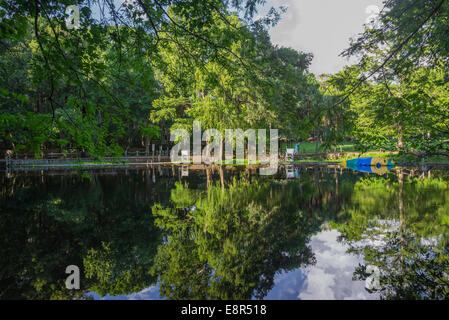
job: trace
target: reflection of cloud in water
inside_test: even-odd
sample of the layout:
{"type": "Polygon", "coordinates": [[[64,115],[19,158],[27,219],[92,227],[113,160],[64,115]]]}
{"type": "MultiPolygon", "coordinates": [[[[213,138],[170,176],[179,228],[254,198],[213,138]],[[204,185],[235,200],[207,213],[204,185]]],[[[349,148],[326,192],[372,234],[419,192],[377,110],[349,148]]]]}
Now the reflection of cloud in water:
{"type": "Polygon", "coordinates": [[[88,293],[88,295],[96,300],[159,300],[161,299],[159,295],[159,289],[156,285],[151,287],[147,288],[139,292],[126,295],[110,296],[108,293],[106,296],[102,297],[99,295],[93,292],[88,293]]]}
{"type": "Polygon", "coordinates": [[[343,243],[339,243],[337,239],[340,234],[335,230],[321,232],[312,238],[310,244],[317,260],[316,265],[299,269],[286,273],[277,275],[275,279],[275,286],[267,296],[266,299],[298,299],[309,300],[322,299],[331,300],[336,299],[340,300],[347,299],[375,299],[379,297],[373,294],[369,294],[365,289],[365,281],[352,281],[353,273],[360,262],[363,265],[363,258],[345,252],[349,249],[343,243]]]}
{"type": "MultiPolygon", "coordinates": [[[[335,230],[323,231],[312,237],[310,244],[317,260],[315,265],[297,269],[286,273],[276,274],[274,281],[275,283],[273,288],[264,299],[273,300],[292,300],[296,299],[311,300],[321,299],[325,300],[362,299],[377,299],[379,295],[373,294],[369,294],[365,289],[365,281],[352,281],[353,273],[358,265],[364,263],[363,259],[356,255],[346,253],[348,247],[342,243],[338,242],[337,239],[340,233],[335,230]]],[[[95,293],[88,294],[95,299],[116,300],[122,299],[133,300],[155,300],[160,299],[159,294],[159,290],[157,286],[153,286],[139,292],[128,295],[111,296],[107,295],[102,297],[95,293]]]]}

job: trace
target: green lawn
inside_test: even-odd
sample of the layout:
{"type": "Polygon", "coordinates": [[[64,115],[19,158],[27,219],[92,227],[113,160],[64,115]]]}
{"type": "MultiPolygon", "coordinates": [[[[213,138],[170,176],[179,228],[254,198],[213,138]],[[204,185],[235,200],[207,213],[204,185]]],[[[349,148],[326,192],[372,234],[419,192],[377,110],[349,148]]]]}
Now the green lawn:
{"type": "MultiPolygon", "coordinates": [[[[303,142],[299,144],[300,153],[315,153],[316,149],[316,143],[314,142],[303,142]]],[[[342,152],[352,152],[356,151],[353,143],[343,143],[337,147],[337,151],[340,151],[340,146],[342,152]]],[[[287,147],[295,149],[295,143],[282,143],[281,146],[282,153],[285,153],[287,147]]],[[[319,147],[318,152],[322,152],[326,151],[320,148],[322,143],[318,143],[319,147]]]]}

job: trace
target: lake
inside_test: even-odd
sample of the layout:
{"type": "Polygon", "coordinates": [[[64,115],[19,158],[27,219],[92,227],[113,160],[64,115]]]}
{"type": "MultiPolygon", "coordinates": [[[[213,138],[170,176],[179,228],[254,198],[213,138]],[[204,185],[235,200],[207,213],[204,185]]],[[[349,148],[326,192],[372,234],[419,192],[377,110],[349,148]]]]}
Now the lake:
{"type": "Polygon", "coordinates": [[[370,174],[330,165],[305,165],[280,166],[277,175],[265,177],[259,175],[256,169],[247,167],[207,167],[201,168],[166,166],[119,169],[36,171],[2,174],[0,226],[1,246],[0,299],[365,299],[447,299],[449,295],[449,170],[445,168],[395,168],[391,171],[370,174]],[[80,289],[72,290],[66,289],[66,268],[70,265],[78,266],[80,271],[80,289]]]}

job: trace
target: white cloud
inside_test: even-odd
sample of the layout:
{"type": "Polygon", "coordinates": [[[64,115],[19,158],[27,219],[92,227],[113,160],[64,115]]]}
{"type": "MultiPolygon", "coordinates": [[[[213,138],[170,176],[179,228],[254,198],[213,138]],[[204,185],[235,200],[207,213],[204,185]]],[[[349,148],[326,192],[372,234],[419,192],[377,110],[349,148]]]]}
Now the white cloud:
{"type": "Polygon", "coordinates": [[[274,286],[265,299],[284,300],[282,299],[293,300],[297,299],[310,300],[356,300],[377,299],[379,296],[369,294],[365,289],[365,281],[352,281],[353,273],[358,264],[363,262],[363,258],[347,253],[348,247],[342,243],[338,242],[337,239],[340,235],[336,230],[322,231],[312,238],[310,244],[313,252],[316,258],[316,264],[312,266],[308,266],[285,273],[277,274],[274,281],[274,286]]]}
{"type": "Polygon", "coordinates": [[[306,277],[302,290],[298,295],[298,299],[311,300],[319,299],[324,300],[332,300],[336,299],[341,300],[347,299],[351,300],[368,299],[376,299],[378,296],[369,294],[365,289],[365,282],[352,280],[353,273],[358,264],[364,262],[361,257],[346,253],[348,247],[336,240],[340,234],[335,230],[321,232],[317,235],[311,238],[311,244],[312,248],[317,260],[316,266],[307,267],[304,273],[306,277]]]}
{"type": "Polygon", "coordinates": [[[273,43],[314,54],[314,59],[312,64],[311,71],[316,74],[338,72],[344,65],[353,63],[355,60],[348,62],[345,58],[339,57],[340,53],[349,46],[349,38],[354,36],[363,31],[363,25],[370,15],[366,10],[369,6],[378,6],[382,9],[382,0],[269,0],[259,14],[263,14],[271,6],[278,7],[282,5],[288,7],[288,11],[283,16],[278,25],[271,29],[270,33],[273,43]]]}

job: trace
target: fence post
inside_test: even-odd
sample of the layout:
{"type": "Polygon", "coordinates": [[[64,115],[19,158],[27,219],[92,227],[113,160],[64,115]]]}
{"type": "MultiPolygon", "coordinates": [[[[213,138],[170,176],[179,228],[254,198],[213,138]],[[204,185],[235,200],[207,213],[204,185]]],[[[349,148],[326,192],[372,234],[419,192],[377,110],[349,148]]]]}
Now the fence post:
{"type": "Polygon", "coordinates": [[[5,175],[8,179],[12,177],[11,167],[11,156],[8,152],[5,157],[5,175]]]}
{"type": "Polygon", "coordinates": [[[10,166],[11,162],[11,156],[8,152],[5,157],[5,162],[6,168],[7,170],[10,166]]]}

